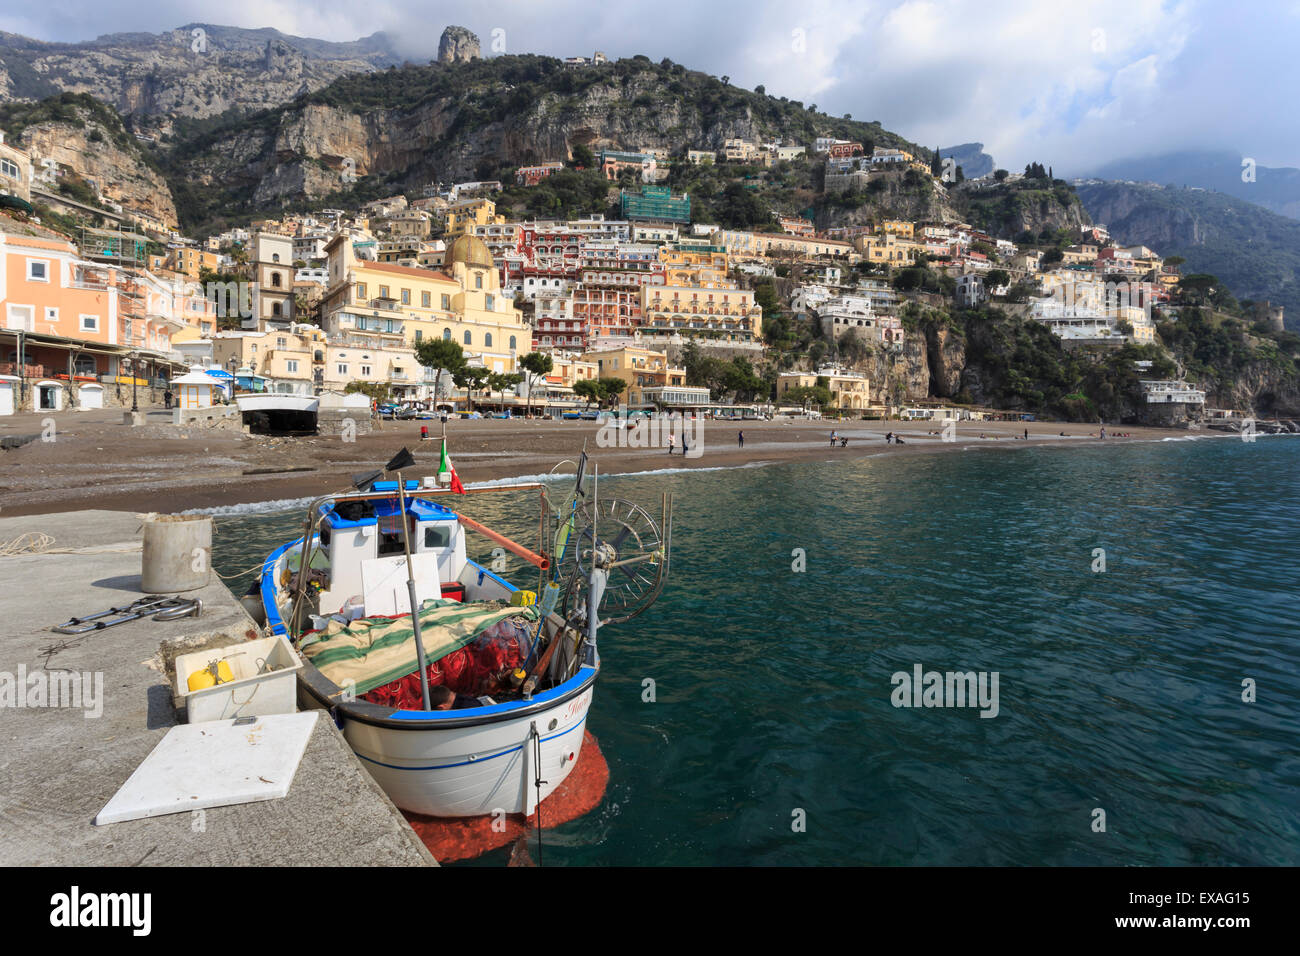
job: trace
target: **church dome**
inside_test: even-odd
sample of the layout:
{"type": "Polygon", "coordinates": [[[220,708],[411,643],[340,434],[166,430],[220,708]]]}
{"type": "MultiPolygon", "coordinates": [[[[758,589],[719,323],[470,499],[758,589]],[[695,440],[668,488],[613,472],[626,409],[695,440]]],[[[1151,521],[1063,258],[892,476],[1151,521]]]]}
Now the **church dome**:
{"type": "Polygon", "coordinates": [[[486,244],[477,237],[469,235],[461,235],[455,239],[446,255],[446,266],[450,267],[457,263],[461,263],[469,267],[494,268],[493,258],[486,244]]]}

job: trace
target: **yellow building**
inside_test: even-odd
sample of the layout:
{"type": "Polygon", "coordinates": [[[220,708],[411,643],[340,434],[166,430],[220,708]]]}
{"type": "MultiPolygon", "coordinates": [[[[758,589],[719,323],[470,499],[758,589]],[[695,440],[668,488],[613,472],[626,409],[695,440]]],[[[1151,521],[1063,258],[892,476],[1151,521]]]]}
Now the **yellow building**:
{"type": "Polygon", "coordinates": [[[375,344],[414,346],[422,340],[435,337],[458,341],[471,359],[479,358],[484,366],[496,372],[515,372],[518,358],[532,350],[531,330],[511,298],[501,290],[499,273],[485,244],[474,236],[461,235],[450,245],[442,271],[357,259],[347,236],[337,236],[327,247],[328,286],[322,304],[323,325],[330,335],[364,337],[375,344]]]}
{"type": "Polygon", "coordinates": [[[753,292],[726,287],[671,285],[647,286],[641,288],[641,302],[644,330],[651,333],[670,334],[676,333],[690,337],[704,337],[733,341],[752,342],[760,339],[762,325],[762,308],[755,303],[753,292]]]}
{"type": "Polygon", "coordinates": [[[885,220],[879,226],[877,231],[882,234],[891,234],[903,238],[910,239],[914,239],[914,223],[906,221],[896,220],[885,220]]]}
{"type": "Polygon", "coordinates": [[[788,372],[779,374],[777,385],[777,403],[781,404],[783,396],[791,389],[816,386],[819,379],[824,379],[832,395],[832,405],[844,411],[865,410],[870,404],[870,382],[864,375],[830,368],[824,368],[816,372],[788,372]]]}
{"type": "Polygon", "coordinates": [[[622,379],[629,387],[619,398],[630,405],[651,404],[643,390],[673,386],[685,386],[686,372],[684,368],[670,366],[666,353],[638,347],[627,346],[620,348],[587,352],[582,357],[582,361],[594,366],[596,378],[612,377],[622,379]]]}
{"type": "Polygon", "coordinates": [[[445,232],[448,239],[469,233],[474,226],[499,225],[505,223],[505,217],[497,215],[494,201],[484,198],[477,198],[454,203],[447,208],[445,232]]]}
{"type": "Polygon", "coordinates": [[[883,263],[895,266],[905,266],[914,264],[919,253],[924,252],[925,248],[923,244],[889,233],[882,235],[869,235],[856,237],[853,241],[853,246],[867,262],[883,263]]]}
{"type": "Polygon", "coordinates": [[[219,267],[219,256],[212,252],[192,247],[177,247],[169,251],[162,263],[162,268],[197,279],[204,269],[215,272],[219,267]]]}
{"type": "Polygon", "coordinates": [[[667,285],[710,287],[733,286],[727,277],[729,262],[725,247],[706,244],[694,244],[682,243],[660,247],[659,257],[665,266],[665,281],[667,285]]]}

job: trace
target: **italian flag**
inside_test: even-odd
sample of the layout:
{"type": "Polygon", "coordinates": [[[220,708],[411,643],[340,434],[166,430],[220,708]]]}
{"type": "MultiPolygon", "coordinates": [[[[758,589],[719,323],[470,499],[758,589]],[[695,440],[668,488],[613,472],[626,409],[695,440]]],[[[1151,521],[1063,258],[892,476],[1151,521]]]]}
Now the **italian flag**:
{"type": "Polygon", "coordinates": [[[450,478],[450,488],[453,492],[463,494],[467,493],[457,474],[448,454],[446,441],[444,440],[442,445],[441,460],[438,474],[440,484],[445,484],[448,474],[450,478]]]}

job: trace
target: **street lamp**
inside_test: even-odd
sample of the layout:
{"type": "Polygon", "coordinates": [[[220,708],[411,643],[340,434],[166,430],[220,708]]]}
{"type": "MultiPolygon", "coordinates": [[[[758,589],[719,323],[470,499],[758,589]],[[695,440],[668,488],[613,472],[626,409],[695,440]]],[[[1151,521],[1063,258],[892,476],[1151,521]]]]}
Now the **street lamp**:
{"type": "Polygon", "coordinates": [[[138,412],[137,389],[138,359],[138,353],[132,353],[131,362],[132,386],[132,397],[133,401],[132,408],[133,413],[138,412]]]}

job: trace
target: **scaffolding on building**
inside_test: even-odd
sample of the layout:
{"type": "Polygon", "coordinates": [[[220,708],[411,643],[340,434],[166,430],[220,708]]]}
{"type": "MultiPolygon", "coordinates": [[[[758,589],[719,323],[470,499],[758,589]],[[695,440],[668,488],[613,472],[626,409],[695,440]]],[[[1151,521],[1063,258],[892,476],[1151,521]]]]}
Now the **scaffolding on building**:
{"type": "Polygon", "coordinates": [[[128,268],[144,268],[147,262],[147,256],[150,238],[131,229],[115,228],[117,229],[83,227],[78,245],[81,257],[97,262],[108,263],[128,268]]]}

